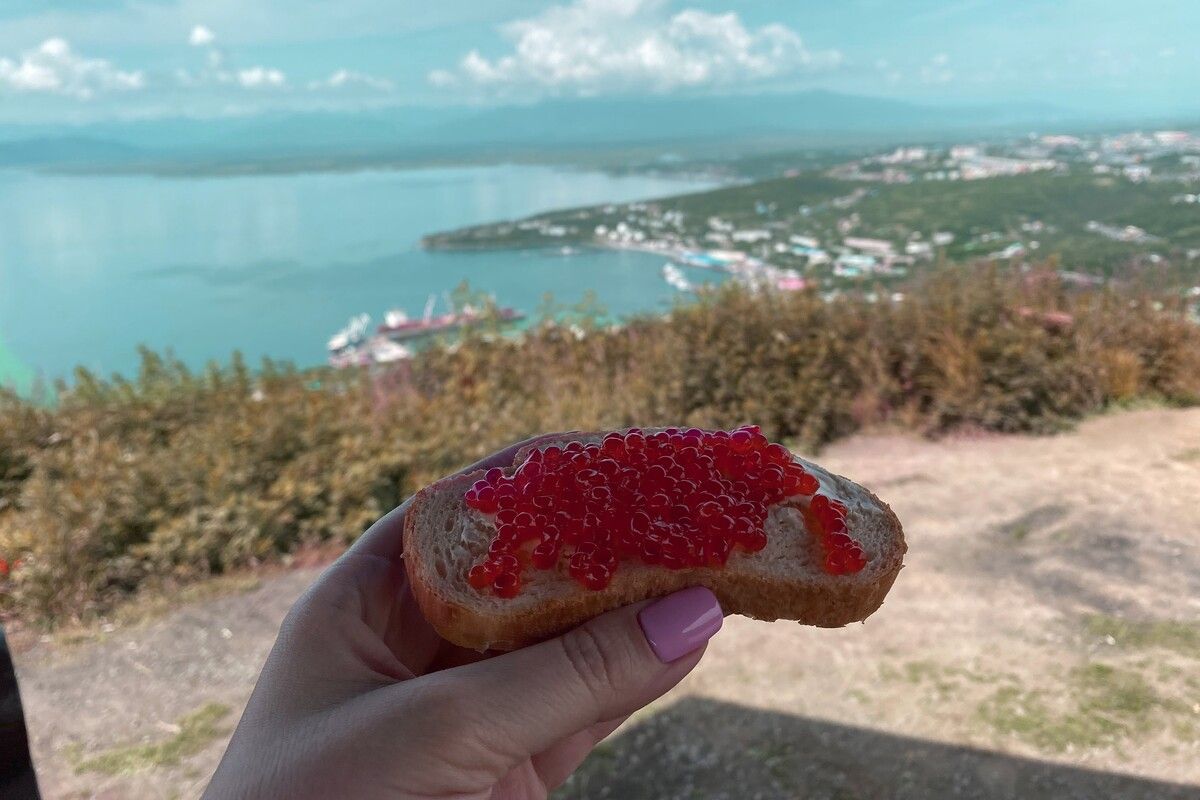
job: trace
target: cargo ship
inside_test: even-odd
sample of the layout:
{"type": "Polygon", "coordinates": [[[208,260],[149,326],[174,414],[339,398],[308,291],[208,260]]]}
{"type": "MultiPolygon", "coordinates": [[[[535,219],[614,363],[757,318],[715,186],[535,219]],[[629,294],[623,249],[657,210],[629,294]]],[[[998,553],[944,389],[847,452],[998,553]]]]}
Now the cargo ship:
{"type": "MultiPolygon", "coordinates": [[[[482,320],[485,314],[470,304],[464,304],[460,310],[452,309],[444,314],[434,315],[436,296],[431,294],[426,304],[423,315],[419,318],[411,319],[403,309],[392,309],[387,312],[383,323],[378,326],[376,333],[393,341],[398,341],[451,331],[482,320]]],[[[493,318],[502,323],[516,322],[524,318],[524,314],[517,310],[509,307],[502,307],[495,310],[493,318]]],[[[451,305],[447,299],[447,306],[451,305]]]]}
{"type": "Polygon", "coordinates": [[[327,347],[329,365],[338,368],[391,363],[412,358],[413,350],[402,342],[454,331],[489,318],[504,324],[519,321],[526,315],[515,309],[502,306],[489,314],[465,303],[461,309],[454,309],[447,298],[447,304],[452,309],[444,314],[434,315],[436,296],[431,295],[420,318],[411,318],[401,309],[391,309],[385,315],[384,321],[371,332],[369,315],[361,314],[351,319],[348,324],[329,339],[327,347]]]}

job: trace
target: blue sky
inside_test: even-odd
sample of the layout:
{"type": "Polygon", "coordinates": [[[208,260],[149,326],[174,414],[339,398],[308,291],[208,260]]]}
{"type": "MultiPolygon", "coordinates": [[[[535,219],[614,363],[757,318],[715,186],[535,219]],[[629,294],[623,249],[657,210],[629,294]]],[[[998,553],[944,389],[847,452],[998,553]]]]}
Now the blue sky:
{"type": "Polygon", "coordinates": [[[819,88],[939,103],[1047,102],[1085,111],[1200,112],[1200,48],[1193,43],[1200,26],[1200,4],[1192,0],[896,0],[748,0],[573,0],[556,4],[509,0],[440,0],[436,4],[389,0],[5,0],[0,5],[0,123],[84,122],[97,119],[189,115],[250,114],[279,109],[346,108],[415,104],[488,104],[530,101],[541,97],[772,91],[784,89],[819,88]]]}

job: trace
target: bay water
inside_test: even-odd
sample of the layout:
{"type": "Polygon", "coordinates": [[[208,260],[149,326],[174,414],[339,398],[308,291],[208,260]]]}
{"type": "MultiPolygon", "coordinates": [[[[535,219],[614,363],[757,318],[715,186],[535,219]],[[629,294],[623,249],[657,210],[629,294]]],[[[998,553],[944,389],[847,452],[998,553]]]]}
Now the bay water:
{"type": "MultiPolygon", "coordinates": [[[[418,242],[427,233],[566,207],[649,198],[706,188],[711,184],[647,175],[622,176],[540,166],[504,165],[391,171],[172,178],[137,176],[60,176],[16,171],[0,172],[0,382],[26,386],[33,376],[66,377],[77,364],[103,375],[135,371],[139,343],[161,351],[168,348],[190,365],[227,360],[236,348],[252,362],[265,355],[306,366],[323,362],[325,341],[352,316],[365,312],[378,322],[389,307],[419,315],[429,295],[441,297],[462,281],[532,316],[548,292],[561,304],[577,303],[589,288],[613,317],[665,309],[679,296],[661,277],[662,257],[643,253],[586,249],[568,257],[554,251],[425,252],[418,242]]],[[[715,280],[712,272],[688,271],[694,281],[715,280]]]]}

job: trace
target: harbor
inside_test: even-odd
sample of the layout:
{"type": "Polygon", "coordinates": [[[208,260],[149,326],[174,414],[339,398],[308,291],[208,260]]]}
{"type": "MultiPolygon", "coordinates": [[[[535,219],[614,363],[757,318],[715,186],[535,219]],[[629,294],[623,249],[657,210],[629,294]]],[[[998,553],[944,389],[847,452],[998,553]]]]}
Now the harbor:
{"type": "Polygon", "coordinates": [[[515,308],[495,306],[494,298],[489,298],[488,307],[483,309],[467,303],[456,309],[449,297],[444,297],[448,310],[441,314],[434,314],[438,296],[430,294],[420,318],[411,318],[404,309],[394,308],[385,312],[384,321],[372,330],[370,314],[363,313],[354,317],[327,341],[328,363],[335,368],[388,364],[409,359],[423,345],[440,335],[456,333],[468,327],[488,322],[502,326],[520,322],[526,315],[515,308]]]}

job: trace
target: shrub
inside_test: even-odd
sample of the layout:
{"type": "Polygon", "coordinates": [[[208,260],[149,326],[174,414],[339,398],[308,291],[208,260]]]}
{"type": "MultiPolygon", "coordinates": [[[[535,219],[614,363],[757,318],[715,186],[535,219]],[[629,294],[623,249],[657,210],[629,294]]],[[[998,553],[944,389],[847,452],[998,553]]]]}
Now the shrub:
{"type": "Polygon", "coordinates": [[[415,488],[512,441],[539,431],[670,424],[729,426],[756,420],[769,436],[815,447],[874,423],[891,421],[934,434],[965,427],[1004,431],[1052,431],[1112,402],[1147,397],[1178,404],[1200,402],[1200,330],[1172,305],[1117,291],[1069,294],[1048,270],[1025,276],[959,266],[937,272],[909,286],[902,302],[872,301],[873,294],[825,299],[813,293],[755,295],[730,286],[661,317],[638,318],[618,327],[601,327],[593,314],[537,326],[518,341],[475,330],[454,346],[436,346],[405,364],[380,372],[299,371],[268,361],[252,372],[236,354],[229,365],[195,373],[173,358],[145,351],[137,377],[105,381],[81,369],[48,406],[0,393],[0,558],[21,563],[2,584],[5,610],[45,621],[101,613],[148,583],[185,581],[259,563],[307,544],[348,542],[415,488]]]}

